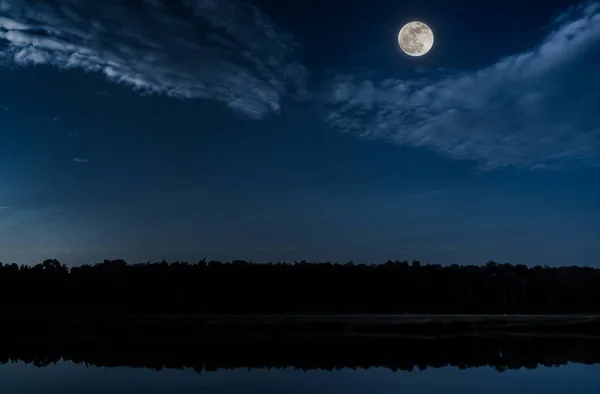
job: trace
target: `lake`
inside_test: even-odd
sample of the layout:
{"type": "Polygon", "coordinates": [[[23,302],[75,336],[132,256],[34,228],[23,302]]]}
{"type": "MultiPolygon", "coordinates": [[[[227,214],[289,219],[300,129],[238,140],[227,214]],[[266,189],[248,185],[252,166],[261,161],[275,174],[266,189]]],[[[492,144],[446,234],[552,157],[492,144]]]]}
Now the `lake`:
{"type": "Polygon", "coordinates": [[[223,394],[230,393],[384,393],[406,394],[429,393],[491,394],[548,393],[583,394],[600,393],[600,337],[585,335],[533,335],[505,334],[493,336],[469,335],[355,337],[350,335],[323,337],[210,338],[193,341],[180,335],[169,338],[143,336],[137,335],[85,339],[80,336],[47,339],[7,336],[0,349],[0,393],[58,393],[62,394],[77,393],[183,393],[223,394]]]}
{"type": "Polygon", "coordinates": [[[420,370],[394,372],[386,368],[323,370],[301,370],[292,368],[274,369],[221,369],[198,373],[192,369],[162,369],[158,371],[146,368],[118,367],[112,368],[93,366],[60,360],[56,364],[40,367],[21,361],[9,362],[0,366],[0,393],[44,394],[143,393],[219,394],[232,393],[331,393],[457,394],[485,394],[556,393],[583,394],[600,393],[600,364],[588,365],[577,363],[570,363],[557,367],[520,368],[500,372],[490,367],[480,367],[461,369],[454,367],[428,368],[420,370]]]}

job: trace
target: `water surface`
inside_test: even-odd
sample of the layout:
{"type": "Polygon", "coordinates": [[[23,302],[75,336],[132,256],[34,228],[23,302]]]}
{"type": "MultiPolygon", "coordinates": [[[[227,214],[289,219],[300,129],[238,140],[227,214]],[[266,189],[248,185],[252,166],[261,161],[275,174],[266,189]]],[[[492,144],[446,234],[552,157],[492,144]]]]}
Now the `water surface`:
{"type": "Polygon", "coordinates": [[[220,394],[233,393],[347,393],[464,394],[525,394],[546,393],[595,394],[600,393],[600,364],[590,365],[571,363],[557,367],[522,368],[500,372],[490,367],[460,369],[456,367],[428,368],[424,370],[394,371],[384,368],[326,370],[270,369],[221,369],[214,371],[198,373],[190,368],[182,370],[168,369],[157,370],[127,367],[100,367],[63,361],[42,368],[19,361],[0,365],[0,392],[32,394],[41,393],[81,394],[106,393],[116,394],[145,393],[220,394]]]}

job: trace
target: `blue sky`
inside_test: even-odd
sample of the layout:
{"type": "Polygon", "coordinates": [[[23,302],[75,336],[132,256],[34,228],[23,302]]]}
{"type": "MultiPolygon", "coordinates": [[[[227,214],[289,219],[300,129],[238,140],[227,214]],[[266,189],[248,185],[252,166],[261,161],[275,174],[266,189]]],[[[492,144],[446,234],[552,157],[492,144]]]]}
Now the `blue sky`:
{"type": "Polygon", "coordinates": [[[30,264],[52,256],[70,265],[93,262],[105,258],[124,258],[133,262],[162,259],[320,260],[374,262],[395,258],[445,264],[481,264],[489,260],[534,265],[599,265],[600,243],[600,2],[549,1],[528,5],[521,1],[485,2],[477,6],[443,1],[304,2],[209,0],[116,2],[0,0],[0,261],[30,264]],[[436,39],[432,51],[419,59],[403,55],[395,38],[403,24],[414,19],[429,23],[436,39]]]}

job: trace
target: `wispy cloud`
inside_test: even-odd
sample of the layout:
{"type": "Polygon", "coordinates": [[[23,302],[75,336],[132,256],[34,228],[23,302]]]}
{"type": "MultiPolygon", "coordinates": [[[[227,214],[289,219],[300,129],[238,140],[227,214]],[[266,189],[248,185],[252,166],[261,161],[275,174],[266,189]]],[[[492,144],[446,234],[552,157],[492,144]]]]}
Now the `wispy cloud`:
{"type": "Polygon", "coordinates": [[[270,19],[256,7],[242,0],[151,0],[129,1],[108,0],[98,1],[79,0],[43,1],[0,0],[0,42],[5,41],[9,46],[0,53],[0,62],[19,65],[48,64],[64,69],[76,68],[103,73],[111,81],[128,85],[141,92],[162,94],[178,98],[196,98],[217,100],[252,118],[261,118],[270,113],[279,113],[284,97],[299,97],[306,94],[307,70],[295,60],[295,44],[291,38],[278,32],[270,19]]]}
{"type": "Polygon", "coordinates": [[[484,170],[511,166],[550,169],[569,162],[588,165],[598,163],[600,146],[600,113],[598,109],[598,93],[600,89],[600,74],[597,67],[600,50],[600,3],[594,2],[572,8],[556,19],[553,25],[554,30],[539,46],[528,51],[507,57],[484,69],[434,80],[424,80],[421,75],[413,80],[386,78],[376,81],[356,75],[343,75],[328,83],[325,94],[328,105],[327,121],[341,130],[354,133],[364,138],[382,138],[406,146],[427,148],[449,158],[475,160],[484,170]]]}
{"type": "Polygon", "coordinates": [[[73,157],[73,162],[78,163],[88,163],[89,160],[88,159],[75,157],[74,159],[73,157]]]}

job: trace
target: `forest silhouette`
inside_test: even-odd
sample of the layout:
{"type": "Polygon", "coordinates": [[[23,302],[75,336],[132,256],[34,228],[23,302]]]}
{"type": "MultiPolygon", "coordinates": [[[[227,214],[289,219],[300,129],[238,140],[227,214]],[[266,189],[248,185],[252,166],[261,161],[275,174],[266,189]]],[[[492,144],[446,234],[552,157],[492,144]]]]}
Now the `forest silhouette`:
{"type": "Polygon", "coordinates": [[[3,309],[22,312],[36,310],[125,313],[188,314],[279,314],[283,313],[350,314],[556,314],[600,312],[600,269],[588,267],[549,267],[488,263],[482,266],[436,265],[421,265],[417,260],[410,263],[397,261],[371,265],[297,262],[260,264],[242,261],[226,263],[203,260],[197,263],[167,262],[129,264],[122,260],[106,260],[99,264],[68,267],[53,259],[33,266],[0,263],[0,300],[3,309]]]}

